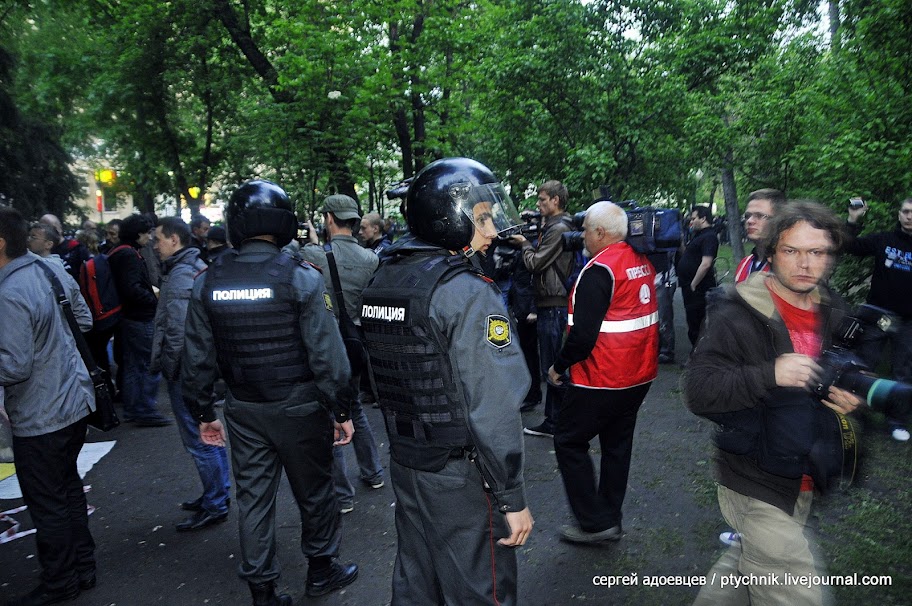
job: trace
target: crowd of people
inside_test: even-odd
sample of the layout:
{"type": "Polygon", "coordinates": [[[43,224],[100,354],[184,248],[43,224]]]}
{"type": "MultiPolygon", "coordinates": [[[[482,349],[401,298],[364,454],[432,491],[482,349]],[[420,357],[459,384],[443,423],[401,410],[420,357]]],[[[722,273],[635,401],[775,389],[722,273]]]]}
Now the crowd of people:
{"type": "MultiPolygon", "coordinates": [[[[874,369],[888,341],[892,378],[912,382],[912,198],[901,202],[895,231],[860,235],[866,206],[850,209],[845,222],[820,204],[790,201],[776,189],[750,193],[742,220],[746,237],[756,248],[738,264],[733,283],[718,288],[714,265],[720,243],[709,206],[694,206],[687,221],[689,237],[677,252],[639,252],[627,242],[628,215],[608,200],[589,205],[582,226],[583,258],[563,242],[573,227],[566,186],[547,180],[537,190],[537,212],[519,211],[490,169],[467,158],[446,158],[426,166],[410,185],[402,207],[409,231],[394,241],[383,218],[342,193],[328,196],[320,207],[321,233],[308,222],[302,236],[292,202],[280,185],[259,179],[242,184],[228,201],[224,228],[199,215],[188,224],[179,218],[136,214],[104,225],[103,237],[90,221],[72,238],[53,214],[29,225],[13,208],[0,207],[0,312],[9,328],[0,335],[0,386],[23,495],[36,527],[41,584],[11,604],[50,604],[76,597],[96,585],[94,549],[76,461],[95,402],[93,386],[44,267],[57,276],[97,364],[115,373],[123,422],[150,428],[174,425],[200,476],[201,496],[185,500],[177,531],[195,532],[226,521],[232,503],[237,508],[241,551],[239,574],[248,584],[254,606],[291,605],[292,597],[277,592],[275,499],[284,470],[301,515],[301,549],[308,561],[306,595],[321,596],[356,581],[359,566],[340,558],[341,516],[353,512],[356,487],[346,473],[345,446],[352,443],[361,485],[372,491],[393,484],[398,544],[392,582],[393,604],[516,604],[516,547],[526,543],[535,525],[523,482],[524,439],[551,438],[574,522],[559,531],[566,542],[595,545],[623,539],[622,513],[638,413],[662,364],[676,362],[673,293],[681,286],[690,349],[685,357],[684,396],[688,409],[718,425],[714,440],[720,510],[733,530],[725,534],[731,547],[712,570],[738,574],[814,574],[823,567],[806,526],[814,491],[827,488],[812,453],[821,412],[855,414],[864,398],[833,385],[817,400],[807,388],[822,375],[817,359],[830,344],[847,307],[827,283],[840,252],[875,259],[868,302],[895,314],[894,330],[866,332],[859,354],[874,369]],[[385,470],[364,405],[379,406],[390,446],[390,468],[385,470]],[[89,267],[100,291],[106,272],[117,309],[99,309],[99,292],[86,292],[89,267]],[[542,406],[542,421],[523,427],[521,414],[542,406]],[[163,377],[171,414],[163,413],[157,398],[163,377]],[[588,448],[599,437],[598,472],[588,448]]],[[[707,584],[696,603],[827,603],[825,591],[743,584],[734,588],[707,584]]],[[[909,440],[905,417],[888,418],[893,439],[909,440]]]]}

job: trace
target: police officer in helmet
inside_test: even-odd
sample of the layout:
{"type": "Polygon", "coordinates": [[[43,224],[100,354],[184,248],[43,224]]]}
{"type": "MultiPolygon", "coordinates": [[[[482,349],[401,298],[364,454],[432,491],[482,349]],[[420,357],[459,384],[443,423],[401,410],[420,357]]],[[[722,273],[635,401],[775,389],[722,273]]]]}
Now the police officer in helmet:
{"type": "Polygon", "coordinates": [[[290,200],[277,184],[257,179],[243,184],[230,199],[226,213],[230,240],[240,250],[219,257],[195,282],[188,312],[184,358],[182,364],[183,390],[192,414],[199,420],[201,439],[208,444],[223,445],[229,435],[238,506],[241,550],[240,576],[248,582],[255,606],[291,605],[292,597],[274,592],[279,570],[275,555],[275,501],[283,467],[302,515],[301,548],[308,561],[307,596],[319,596],[352,583],[358,574],[357,565],[337,562],[342,530],[331,477],[333,444],[348,444],[354,431],[348,415],[350,369],[323,279],[317,270],[300,264],[279,250],[296,235],[297,223],[290,200]],[[215,415],[210,395],[219,371],[226,382],[225,428],[215,415]]]}
{"type": "Polygon", "coordinates": [[[514,548],[524,544],[534,524],[525,501],[522,428],[519,410],[530,383],[528,370],[497,287],[469,262],[474,253],[487,250],[495,236],[507,234],[521,223],[511,200],[488,168],[466,158],[447,158],[428,165],[416,177],[408,192],[406,218],[413,238],[393,244],[364,294],[362,320],[391,446],[391,479],[396,495],[397,555],[392,586],[392,604],[517,604],[517,565],[514,548]]]}

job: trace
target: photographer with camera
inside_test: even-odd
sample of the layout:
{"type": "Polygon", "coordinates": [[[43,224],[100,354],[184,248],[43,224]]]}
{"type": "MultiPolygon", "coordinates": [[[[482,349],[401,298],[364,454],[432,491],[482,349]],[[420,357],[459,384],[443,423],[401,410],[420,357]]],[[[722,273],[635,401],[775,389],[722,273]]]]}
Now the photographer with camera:
{"type": "MultiPolygon", "coordinates": [[[[526,267],[534,276],[535,302],[537,310],[537,330],[539,345],[539,359],[542,378],[547,380],[547,371],[556,360],[567,325],[567,300],[569,289],[566,283],[572,272],[573,252],[563,250],[562,233],[572,230],[569,213],[565,212],[569,196],[567,188],[560,181],[550,180],[539,187],[537,205],[542,217],[543,223],[536,248],[524,235],[513,235],[510,241],[521,247],[523,260],[526,267]]],[[[541,424],[523,429],[526,434],[538,436],[553,437],[558,408],[566,388],[548,382],[546,386],[545,407],[545,418],[541,424]]]]}
{"type": "Polygon", "coordinates": [[[745,282],[712,293],[702,339],[696,345],[684,379],[686,405],[693,412],[719,424],[715,437],[715,472],[722,515],[742,538],[715,565],[695,604],[746,603],[795,604],[822,604],[828,599],[821,587],[785,584],[784,573],[798,576],[820,574],[820,567],[807,526],[817,474],[811,457],[827,407],[842,414],[854,411],[863,401],[848,391],[830,386],[822,403],[809,390],[822,371],[816,360],[829,345],[844,313],[844,303],[825,285],[842,239],[841,225],[831,211],[813,202],[795,202],[782,209],[770,223],[761,247],[770,264],[770,271],[753,273],[745,282]],[[756,583],[722,587],[722,579],[733,575],[776,576],[779,584],[756,583]]]}
{"type": "MultiPolygon", "coordinates": [[[[892,231],[884,231],[858,237],[862,229],[861,221],[867,211],[867,205],[859,198],[851,199],[848,211],[847,236],[844,251],[858,257],[874,256],[874,267],[867,302],[896,314],[894,330],[889,333],[878,331],[867,331],[863,336],[859,351],[860,356],[872,369],[877,367],[885,344],[889,339],[891,354],[891,375],[896,381],[912,382],[912,197],[903,201],[898,212],[898,226],[892,231]]],[[[902,420],[888,419],[892,436],[897,441],[908,441],[911,435],[902,420]]]]}

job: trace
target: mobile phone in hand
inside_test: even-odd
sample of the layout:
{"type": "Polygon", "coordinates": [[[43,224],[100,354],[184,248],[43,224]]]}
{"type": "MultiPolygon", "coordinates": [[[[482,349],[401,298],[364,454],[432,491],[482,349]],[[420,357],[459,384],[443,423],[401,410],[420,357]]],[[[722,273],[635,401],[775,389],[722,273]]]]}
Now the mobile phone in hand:
{"type": "Polygon", "coordinates": [[[866,204],[863,199],[859,198],[850,198],[849,203],[849,208],[855,210],[863,208],[867,205],[866,204]]]}

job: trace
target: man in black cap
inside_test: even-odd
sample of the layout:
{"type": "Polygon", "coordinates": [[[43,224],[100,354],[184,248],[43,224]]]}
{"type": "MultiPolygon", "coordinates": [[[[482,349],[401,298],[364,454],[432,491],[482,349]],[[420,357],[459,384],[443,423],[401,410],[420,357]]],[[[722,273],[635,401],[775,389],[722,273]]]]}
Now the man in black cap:
{"type": "MultiPolygon", "coordinates": [[[[356,326],[360,326],[362,293],[370,281],[379,263],[377,255],[361,246],[354,234],[360,222],[360,207],[354,199],[344,194],[335,194],[327,197],[321,209],[327,240],[331,247],[342,292],[346,312],[356,326]]],[[[384,484],[384,472],[371,426],[358,399],[358,388],[361,378],[353,368],[351,416],[356,432],[352,440],[362,482],[374,489],[382,488],[384,484]]],[[[355,490],[347,477],[344,450],[337,447],[334,451],[334,483],[341,513],[349,513],[353,510],[355,490]]],[[[315,265],[322,270],[326,289],[333,295],[333,307],[338,312],[344,305],[336,297],[326,253],[323,246],[310,243],[301,248],[300,254],[303,259],[315,265]]]]}
{"type": "Polygon", "coordinates": [[[213,262],[219,257],[232,248],[227,241],[227,236],[225,228],[220,226],[214,226],[209,229],[206,238],[206,246],[208,253],[209,264],[213,262]]]}

